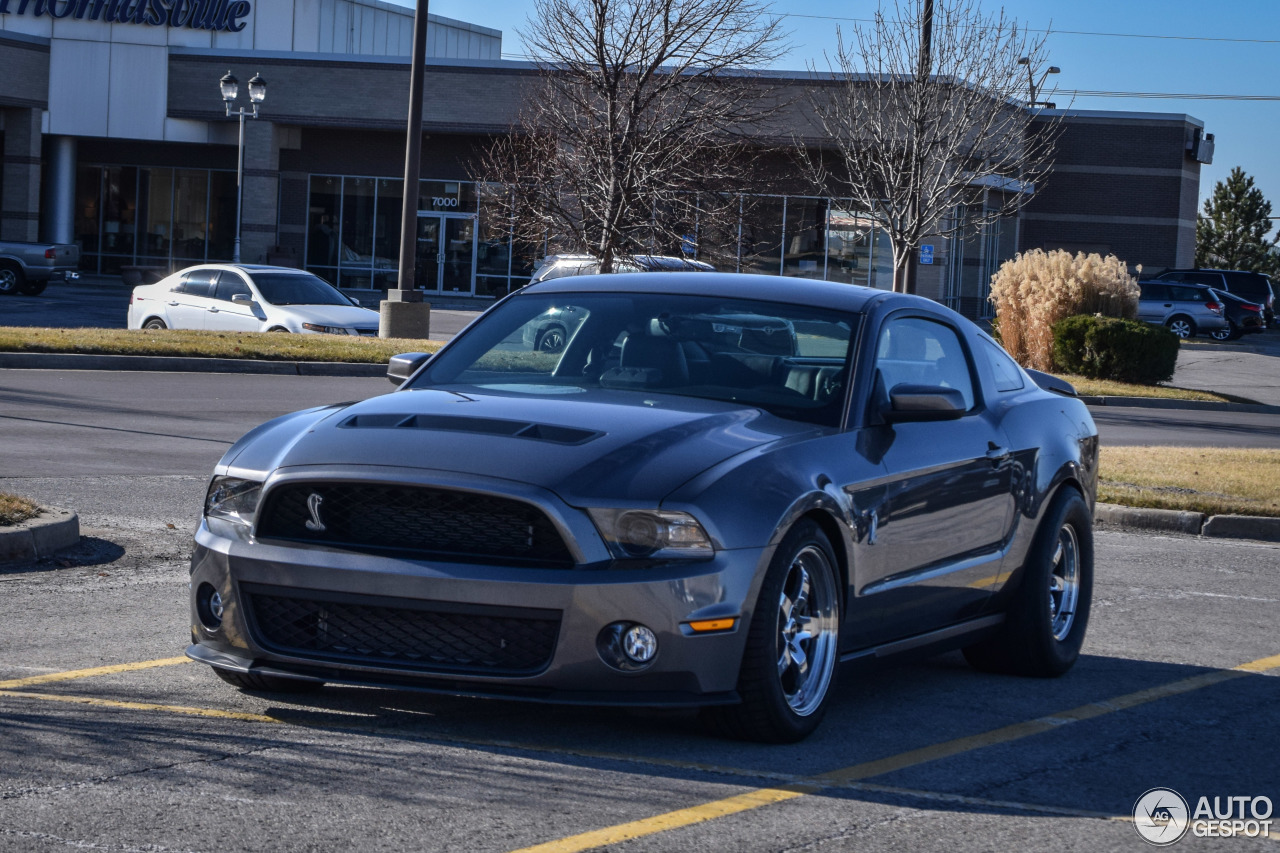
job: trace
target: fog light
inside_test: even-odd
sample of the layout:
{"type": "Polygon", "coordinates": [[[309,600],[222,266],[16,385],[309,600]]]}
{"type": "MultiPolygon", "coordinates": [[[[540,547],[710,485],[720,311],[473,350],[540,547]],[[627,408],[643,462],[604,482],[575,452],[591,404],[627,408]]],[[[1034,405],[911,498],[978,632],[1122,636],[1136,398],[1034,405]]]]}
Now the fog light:
{"type": "Polygon", "coordinates": [[[648,667],[656,657],[658,646],[656,634],[648,627],[630,622],[615,622],[605,627],[597,637],[597,650],[602,660],[613,668],[626,672],[634,672],[648,667]]]}
{"type": "Polygon", "coordinates": [[[655,656],[657,649],[657,638],[652,630],[642,625],[634,625],[625,632],[623,639],[623,650],[628,658],[638,664],[648,663],[655,656]]]}
{"type": "Polygon", "coordinates": [[[196,609],[199,620],[204,627],[212,632],[220,627],[224,614],[224,604],[221,593],[208,583],[203,583],[197,588],[196,597],[196,609]]]}

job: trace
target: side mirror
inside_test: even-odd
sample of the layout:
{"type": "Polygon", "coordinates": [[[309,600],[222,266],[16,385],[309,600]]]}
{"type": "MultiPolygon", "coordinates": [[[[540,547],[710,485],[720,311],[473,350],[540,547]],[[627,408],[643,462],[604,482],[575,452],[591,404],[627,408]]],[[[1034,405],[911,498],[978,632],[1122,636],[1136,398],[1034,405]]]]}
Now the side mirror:
{"type": "Polygon", "coordinates": [[[963,394],[957,389],[937,386],[898,384],[889,391],[889,405],[882,413],[883,420],[890,423],[897,422],[932,421],[958,419],[968,410],[963,394]]]}
{"type": "Polygon", "coordinates": [[[428,353],[413,352],[394,355],[390,359],[388,365],[387,378],[393,384],[398,386],[402,384],[432,356],[428,353]]]}
{"type": "Polygon", "coordinates": [[[232,303],[241,304],[251,304],[253,301],[251,294],[240,293],[232,294],[231,301],[232,303]]]}

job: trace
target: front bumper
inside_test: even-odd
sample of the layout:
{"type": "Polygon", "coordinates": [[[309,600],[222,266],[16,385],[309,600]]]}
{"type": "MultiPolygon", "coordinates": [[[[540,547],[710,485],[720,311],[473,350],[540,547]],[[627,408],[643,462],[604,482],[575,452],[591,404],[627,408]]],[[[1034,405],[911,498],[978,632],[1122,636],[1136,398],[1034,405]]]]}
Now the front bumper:
{"type": "MultiPolygon", "coordinates": [[[[191,627],[193,643],[186,653],[194,660],[222,669],[330,682],[553,702],[674,707],[737,702],[735,688],[759,576],[770,555],[766,548],[719,551],[713,560],[636,569],[535,569],[357,554],[335,549],[225,538],[203,523],[197,533],[191,571],[191,627]],[[317,631],[327,630],[331,604],[335,624],[339,608],[365,616],[391,613],[386,630],[399,634],[402,624],[394,614],[446,611],[449,632],[480,637],[491,651],[496,641],[505,649],[509,638],[492,636],[507,616],[557,621],[544,638],[550,649],[543,663],[518,669],[464,664],[430,655],[396,654],[347,642],[339,651],[314,640],[317,631]],[[603,628],[620,621],[649,627],[658,638],[658,653],[645,668],[625,672],[606,662],[597,644],[603,628]],[[283,641],[260,611],[264,600],[304,603],[306,610],[285,628],[291,638],[302,624],[307,639],[283,641]],[[197,599],[207,583],[221,594],[224,609],[221,625],[210,630],[197,599]],[[689,621],[737,617],[733,630],[694,635],[689,621]]],[[[510,642],[523,642],[524,635],[514,630],[510,642]]]]}

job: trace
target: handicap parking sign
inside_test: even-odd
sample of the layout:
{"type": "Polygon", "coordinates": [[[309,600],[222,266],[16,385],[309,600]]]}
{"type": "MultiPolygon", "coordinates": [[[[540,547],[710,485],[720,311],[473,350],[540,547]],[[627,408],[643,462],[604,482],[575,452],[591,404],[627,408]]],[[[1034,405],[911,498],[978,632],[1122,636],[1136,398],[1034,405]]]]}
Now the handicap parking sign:
{"type": "Polygon", "coordinates": [[[919,261],[920,265],[932,265],[934,261],[934,246],[930,244],[925,244],[920,246],[919,261]]]}

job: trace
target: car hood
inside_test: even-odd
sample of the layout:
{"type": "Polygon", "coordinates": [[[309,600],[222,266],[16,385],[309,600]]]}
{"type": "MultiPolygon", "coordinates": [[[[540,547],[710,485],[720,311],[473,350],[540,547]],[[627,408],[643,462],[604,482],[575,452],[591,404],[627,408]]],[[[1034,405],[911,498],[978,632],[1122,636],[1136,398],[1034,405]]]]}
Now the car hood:
{"type": "Polygon", "coordinates": [[[465,393],[435,389],[407,390],[345,406],[306,412],[260,428],[223,459],[237,470],[263,472],[300,466],[373,466],[431,470],[517,481],[550,490],[572,505],[584,506],[639,502],[653,505],[696,474],[733,456],[775,441],[818,434],[822,428],[776,418],[759,410],[714,401],[621,391],[584,391],[556,396],[534,396],[518,392],[477,393],[469,387],[465,393]]]}
{"type": "Polygon", "coordinates": [[[380,319],[378,312],[353,306],[327,305],[272,305],[271,309],[297,319],[301,322],[344,327],[377,327],[380,319]]]}

